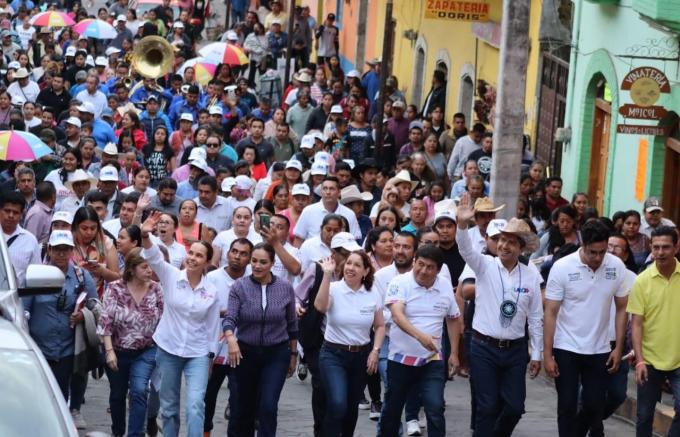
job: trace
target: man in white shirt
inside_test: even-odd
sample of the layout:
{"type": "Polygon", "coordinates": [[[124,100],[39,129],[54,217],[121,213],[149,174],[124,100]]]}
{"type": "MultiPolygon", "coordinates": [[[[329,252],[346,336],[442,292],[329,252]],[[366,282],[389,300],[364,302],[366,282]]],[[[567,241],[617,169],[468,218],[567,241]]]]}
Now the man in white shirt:
{"type": "Polygon", "coordinates": [[[395,436],[399,434],[402,410],[412,387],[418,386],[427,417],[427,428],[429,437],[442,437],[446,435],[444,408],[445,365],[441,342],[444,320],[449,334],[451,351],[449,362],[449,375],[453,374],[459,365],[458,356],[458,341],[460,333],[459,310],[454,298],[452,285],[437,276],[443,264],[443,254],[440,249],[431,245],[424,245],[417,250],[412,271],[398,276],[391,281],[386,292],[385,303],[391,311],[393,324],[390,330],[390,340],[387,369],[388,387],[378,428],[378,437],[395,436]]]}
{"type": "Polygon", "coordinates": [[[611,374],[618,370],[624,345],[626,325],[626,307],[629,290],[625,283],[626,267],[620,259],[608,253],[609,229],[600,221],[585,223],[581,229],[582,246],[579,250],[556,261],[552,267],[548,278],[545,294],[544,357],[546,373],[555,379],[558,396],[558,429],[560,437],[575,436],[585,436],[591,426],[602,420],[607,382],[607,372],[611,374]],[[616,341],[613,350],[608,335],[612,302],[616,304],[616,341]]]}
{"type": "MultiPolygon", "coordinates": [[[[27,51],[36,31],[35,27],[30,24],[30,16],[25,15],[23,20],[20,26],[18,24],[15,28],[20,40],[22,49],[27,51]]],[[[45,31],[49,34],[49,29],[45,27],[41,28],[41,32],[45,31]]]]}
{"type": "Polygon", "coordinates": [[[649,197],[644,203],[643,217],[641,221],[639,232],[644,234],[651,239],[651,234],[653,230],[660,226],[668,226],[675,227],[675,224],[670,220],[662,216],[663,210],[660,200],[656,197],[649,197]]]}
{"type": "Polygon", "coordinates": [[[29,79],[29,74],[26,68],[21,67],[14,74],[14,78],[17,79],[8,86],[7,91],[11,97],[12,101],[31,102],[35,103],[36,100],[40,91],[39,85],[29,79]]]}
{"type": "Polygon", "coordinates": [[[30,264],[41,264],[41,247],[34,235],[19,226],[25,204],[25,200],[19,192],[13,191],[4,193],[0,201],[0,227],[2,227],[3,237],[8,248],[10,261],[13,266],[17,281],[17,285],[22,286],[24,282],[26,270],[30,264]]]}
{"type": "Polygon", "coordinates": [[[194,199],[198,207],[197,214],[197,220],[205,226],[211,227],[218,233],[227,229],[231,218],[229,214],[229,210],[226,199],[222,196],[218,196],[218,187],[216,178],[212,176],[203,176],[198,183],[198,197],[194,199]]]}
{"type": "Polygon", "coordinates": [[[340,215],[334,214],[328,214],[322,219],[319,234],[306,240],[299,248],[299,258],[301,265],[301,271],[306,272],[309,266],[318,261],[331,255],[331,239],[338,233],[344,231],[343,221],[340,215]]]}
{"type": "Polygon", "coordinates": [[[470,349],[470,374],[475,393],[475,434],[480,436],[495,435],[511,435],[523,413],[526,394],[526,376],[528,346],[524,327],[528,322],[531,344],[530,377],[537,376],[541,367],[542,319],[541,284],[540,276],[533,270],[519,262],[519,255],[526,250],[535,250],[538,244],[538,238],[522,220],[512,218],[502,230],[497,245],[497,257],[482,254],[472,242],[470,236],[469,225],[475,213],[470,204],[470,198],[467,193],[462,196],[457,212],[458,227],[456,238],[461,255],[476,276],[475,292],[475,308],[470,349]]]}
{"type": "Polygon", "coordinates": [[[123,228],[132,225],[135,219],[136,214],[138,218],[138,222],[141,222],[141,215],[144,208],[138,208],[138,204],[140,200],[139,194],[135,192],[136,193],[131,193],[124,197],[121,203],[119,217],[106,221],[101,226],[112,235],[114,239],[117,239],[119,231],[123,228]]]}
{"type": "MultiPolygon", "coordinates": [[[[222,335],[221,323],[227,312],[230,289],[234,282],[250,272],[250,258],[252,253],[253,245],[250,241],[244,238],[239,238],[232,241],[227,253],[228,263],[226,267],[217,269],[207,274],[206,278],[208,282],[213,284],[217,292],[217,298],[220,314],[220,322],[216,328],[214,336],[216,350],[211,373],[207,385],[205,397],[205,417],[204,432],[209,434],[213,427],[212,420],[214,416],[217,396],[225,378],[230,375],[231,367],[227,364],[228,348],[224,341],[221,341],[222,335]]],[[[233,392],[233,380],[230,376],[228,383],[229,389],[233,392]]]]}
{"type": "Polygon", "coordinates": [[[86,87],[75,96],[76,99],[84,103],[88,102],[92,104],[94,108],[94,118],[99,119],[103,110],[107,105],[107,99],[105,94],[98,89],[99,83],[99,77],[94,74],[88,74],[86,81],[86,87]]]}
{"type": "Polygon", "coordinates": [[[321,184],[321,200],[304,208],[298,220],[294,229],[295,239],[293,245],[297,247],[301,247],[302,242],[319,234],[320,229],[318,225],[327,214],[338,214],[346,218],[349,223],[349,232],[354,235],[356,239],[361,239],[361,231],[358,224],[355,213],[350,209],[339,203],[340,193],[340,188],[338,179],[328,175],[321,184]]]}
{"type": "Polygon", "coordinates": [[[271,244],[275,251],[275,261],[272,267],[272,273],[276,276],[284,279],[292,284],[296,276],[300,274],[301,270],[301,265],[298,260],[299,256],[299,250],[287,241],[290,227],[289,219],[283,215],[276,214],[270,217],[270,226],[261,226],[260,230],[263,240],[271,244]]]}
{"type": "MultiPolygon", "coordinates": [[[[229,222],[227,225],[227,229],[231,228],[231,218],[236,209],[242,206],[247,207],[253,215],[256,203],[256,202],[251,196],[251,191],[253,184],[252,179],[244,175],[240,175],[234,178],[234,184],[230,186],[231,196],[225,199],[228,209],[229,222]]],[[[223,180],[223,191],[226,187],[225,183],[223,180]]]]}

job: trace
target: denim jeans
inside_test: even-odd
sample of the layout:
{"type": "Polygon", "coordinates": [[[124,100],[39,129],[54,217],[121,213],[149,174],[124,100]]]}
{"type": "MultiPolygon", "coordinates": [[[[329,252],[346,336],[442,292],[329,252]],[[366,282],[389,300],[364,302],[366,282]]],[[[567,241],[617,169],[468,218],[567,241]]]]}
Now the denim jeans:
{"type": "Polygon", "coordinates": [[[323,433],[324,437],[334,437],[344,436],[351,437],[354,433],[358,416],[358,406],[363,394],[363,389],[367,378],[366,367],[368,355],[368,351],[360,352],[350,352],[326,346],[322,346],[319,356],[319,367],[326,397],[326,411],[324,420],[323,433]]]}
{"type": "MultiPolygon", "coordinates": [[[[474,431],[475,427],[476,417],[476,398],[473,379],[470,376],[469,380],[470,392],[470,429],[474,431]]],[[[463,335],[464,343],[464,347],[468,357],[471,356],[470,355],[471,345],[473,334],[471,329],[466,329],[463,335]]],[[[471,365],[468,358],[468,367],[472,366],[471,365]]]]}
{"type": "MultiPolygon", "coordinates": [[[[616,373],[607,375],[606,395],[602,420],[609,418],[627,398],[628,376],[630,366],[628,361],[621,361],[619,368],[616,373]]],[[[592,424],[589,433],[589,437],[604,437],[604,426],[602,421],[592,424]]]]}
{"type": "Polygon", "coordinates": [[[229,376],[228,385],[230,393],[235,392],[235,387],[234,378],[229,375],[232,375],[231,368],[228,364],[214,364],[209,378],[205,396],[205,409],[204,432],[210,432],[213,428],[213,421],[218,394],[225,378],[229,376]]]}
{"type": "Polygon", "coordinates": [[[160,403],[164,437],[175,437],[179,435],[180,423],[180,399],[182,374],[186,382],[186,399],[185,412],[187,424],[187,437],[200,437],[203,433],[205,406],[204,399],[208,378],[208,371],[209,359],[207,355],[203,356],[187,358],[174,355],[158,347],[156,361],[161,373],[160,403]]]}
{"type": "Polygon", "coordinates": [[[251,346],[239,341],[239,347],[243,357],[240,363],[234,370],[234,376],[236,383],[235,398],[230,397],[230,418],[228,426],[228,437],[245,437],[254,436],[255,430],[255,420],[259,420],[258,437],[272,437],[276,435],[278,405],[279,399],[286,377],[291,355],[287,342],[272,346],[251,346]]]}
{"type": "Polygon", "coordinates": [[[445,382],[444,371],[445,363],[441,360],[432,361],[422,366],[409,366],[390,360],[387,367],[387,373],[388,381],[382,413],[379,423],[378,437],[392,437],[398,435],[402,411],[412,387],[418,385],[427,420],[428,437],[445,437],[444,399],[443,395],[445,382]]]}
{"type": "Polygon", "coordinates": [[[116,350],[118,371],[113,371],[107,365],[105,369],[110,385],[109,403],[112,423],[111,429],[113,435],[126,435],[126,423],[125,414],[128,397],[128,389],[130,404],[127,435],[131,437],[145,436],[146,427],[146,415],[149,380],[156,363],[156,347],[154,346],[138,351],[132,351],[116,350]]]}
{"type": "Polygon", "coordinates": [[[320,437],[323,435],[322,431],[326,408],[326,397],[321,378],[319,366],[319,359],[320,349],[316,349],[312,350],[305,350],[304,355],[311,378],[312,393],[311,398],[313,418],[313,432],[315,437],[320,437]]]}
{"type": "Polygon", "coordinates": [[[647,365],[648,373],[648,381],[637,387],[637,410],[636,437],[652,437],[652,428],[656,405],[660,398],[661,394],[661,388],[666,378],[670,381],[671,387],[673,393],[675,414],[667,435],[669,437],[680,437],[680,368],[668,371],[662,371],[654,369],[651,365],[647,365]]]}
{"type": "MultiPolygon", "coordinates": [[[[379,354],[378,372],[383,383],[385,393],[386,393],[388,386],[387,367],[388,363],[389,345],[389,336],[385,336],[379,354]]],[[[398,436],[403,436],[403,426],[400,420],[400,426],[398,436]]],[[[378,422],[377,427],[377,434],[380,435],[380,422],[378,422]]],[[[409,411],[409,402],[407,399],[405,411],[409,411]]],[[[412,390],[417,390],[416,388],[412,388],[412,390]]],[[[383,403],[383,411],[385,407],[383,403]]]]}
{"type": "Polygon", "coordinates": [[[73,355],[56,360],[46,360],[59,386],[65,401],[68,401],[69,395],[69,389],[71,382],[71,377],[73,374],[74,359],[73,355]]]}
{"type": "Polygon", "coordinates": [[[474,436],[510,436],[524,412],[524,404],[526,396],[526,371],[528,359],[527,341],[520,341],[507,348],[500,348],[476,337],[472,337],[469,351],[471,384],[474,384],[476,408],[474,436]]]}
{"type": "Polygon", "coordinates": [[[554,348],[553,353],[559,369],[559,375],[555,380],[558,397],[558,429],[560,437],[584,437],[591,427],[601,421],[603,416],[608,374],[606,368],[606,362],[610,353],[586,355],[554,348]],[[581,387],[581,407],[579,410],[579,391],[581,387]]]}

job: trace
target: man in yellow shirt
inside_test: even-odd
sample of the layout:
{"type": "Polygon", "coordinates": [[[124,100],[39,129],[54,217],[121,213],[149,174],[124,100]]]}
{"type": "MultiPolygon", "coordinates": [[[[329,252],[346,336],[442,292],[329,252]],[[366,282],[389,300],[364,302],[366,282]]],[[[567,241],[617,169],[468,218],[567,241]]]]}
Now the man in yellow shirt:
{"type": "MultiPolygon", "coordinates": [[[[680,264],[675,257],[678,235],[676,228],[661,225],[651,233],[651,246],[654,263],[636,278],[629,298],[627,311],[632,314],[632,340],[637,362],[635,369],[636,381],[638,385],[636,437],[651,437],[656,403],[660,397],[662,384],[667,377],[670,381],[675,401],[675,415],[680,418],[680,345],[676,335],[680,330],[680,264]]],[[[680,435],[680,421],[673,420],[668,435],[680,435]]]]}
{"type": "Polygon", "coordinates": [[[268,31],[270,30],[273,20],[276,19],[280,20],[283,28],[288,32],[288,15],[284,11],[280,0],[271,0],[270,3],[271,12],[265,17],[265,30],[268,31]]]}

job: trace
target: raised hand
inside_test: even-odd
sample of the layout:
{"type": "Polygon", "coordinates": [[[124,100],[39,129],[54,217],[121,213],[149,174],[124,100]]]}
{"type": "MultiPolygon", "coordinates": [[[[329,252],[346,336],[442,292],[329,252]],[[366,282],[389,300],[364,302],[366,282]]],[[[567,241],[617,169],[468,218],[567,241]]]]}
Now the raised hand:
{"type": "Polygon", "coordinates": [[[158,223],[160,220],[162,213],[159,211],[154,211],[143,223],[141,227],[142,235],[147,235],[154,232],[157,227],[158,223]]]}
{"type": "Polygon", "coordinates": [[[335,272],[336,264],[332,257],[327,257],[319,261],[319,263],[322,268],[323,272],[326,273],[331,274],[335,272]]]}
{"type": "Polygon", "coordinates": [[[467,223],[474,218],[474,210],[469,193],[465,192],[461,197],[459,203],[457,207],[456,214],[458,223],[467,223]]]}

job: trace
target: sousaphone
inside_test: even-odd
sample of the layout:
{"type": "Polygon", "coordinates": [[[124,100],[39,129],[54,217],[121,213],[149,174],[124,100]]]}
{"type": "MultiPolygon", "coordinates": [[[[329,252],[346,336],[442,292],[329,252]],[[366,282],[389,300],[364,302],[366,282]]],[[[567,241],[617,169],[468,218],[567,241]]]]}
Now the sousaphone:
{"type": "Polygon", "coordinates": [[[175,57],[173,46],[164,38],[157,36],[146,36],[139,41],[132,54],[132,67],[143,77],[156,79],[168,73],[174,67],[175,57]]]}

